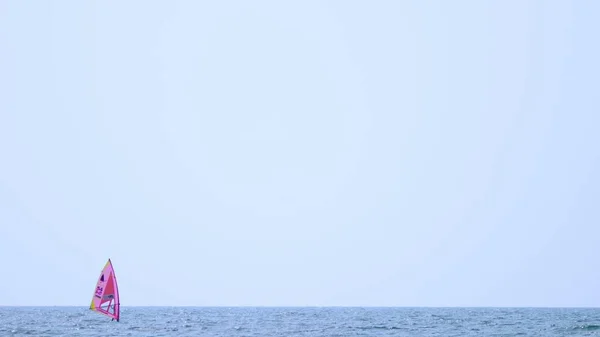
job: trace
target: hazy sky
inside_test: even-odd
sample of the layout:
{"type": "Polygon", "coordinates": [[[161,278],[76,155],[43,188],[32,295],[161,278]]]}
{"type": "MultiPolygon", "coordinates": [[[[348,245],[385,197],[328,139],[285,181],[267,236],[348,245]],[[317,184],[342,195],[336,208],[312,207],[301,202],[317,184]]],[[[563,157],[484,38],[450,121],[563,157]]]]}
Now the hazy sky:
{"type": "Polygon", "coordinates": [[[109,256],[113,261],[120,287],[122,305],[345,305],[418,306],[600,306],[600,91],[600,1],[459,1],[307,1],[0,1],[0,255],[3,267],[0,279],[0,305],[89,305],[99,273],[109,256]]]}

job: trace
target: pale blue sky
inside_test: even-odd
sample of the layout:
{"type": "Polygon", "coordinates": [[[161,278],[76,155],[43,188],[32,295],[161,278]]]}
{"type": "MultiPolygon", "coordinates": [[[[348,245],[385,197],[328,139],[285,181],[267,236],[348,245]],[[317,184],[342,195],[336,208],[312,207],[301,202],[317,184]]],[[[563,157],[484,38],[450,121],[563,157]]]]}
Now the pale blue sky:
{"type": "Polygon", "coordinates": [[[600,82],[600,1],[341,1],[17,1],[0,1],[0,254],[4,268],[0,282],[0,305],[88,305],[99,272],[109,256],[114,262],[124,305],[350,305],[415,306],[600,306],[600,82]]]}

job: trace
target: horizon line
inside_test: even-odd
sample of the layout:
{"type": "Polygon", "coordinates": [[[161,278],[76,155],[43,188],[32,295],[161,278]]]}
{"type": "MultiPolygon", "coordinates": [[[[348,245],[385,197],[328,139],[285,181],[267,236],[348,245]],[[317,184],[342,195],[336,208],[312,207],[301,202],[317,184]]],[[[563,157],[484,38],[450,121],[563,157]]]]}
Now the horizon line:
{"type": "MultiPolygon", "coordinates": [[[[395,308],[418,309],[434,309],[455,308],[474,309],[472,308],[483,309],[499,309],[501,308],[512,309],[589,309],[600,308],[600,305],[596,306],[546,306],[516,305],[512,306],[508,305],[438,305],[440,306],[424,305],[419,306],[417,305],[168,305],[164,304],[160,305],[121,305],[121,308],[164,308],[168,307],[207,308],[395,308]]],[[[13,304],[0,304],[0,308],[21,307],[27,307],[32,308],[39,307],[50,308],[55,307],[88,308],[90,305],[35,305],[29,304],[25,305],[13,304]]]]}

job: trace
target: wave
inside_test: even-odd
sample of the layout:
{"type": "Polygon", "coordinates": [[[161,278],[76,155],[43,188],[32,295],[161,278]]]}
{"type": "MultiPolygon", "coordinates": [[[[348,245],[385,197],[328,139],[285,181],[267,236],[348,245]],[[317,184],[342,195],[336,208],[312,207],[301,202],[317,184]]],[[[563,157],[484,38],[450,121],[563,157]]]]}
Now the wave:
{"type": "Polygon", "coordinates": [[[585,325],[577,326],[572,329],[576,330],[591,331],[600,330],[600,325],[592,324],[587,324],[585,325]]]}

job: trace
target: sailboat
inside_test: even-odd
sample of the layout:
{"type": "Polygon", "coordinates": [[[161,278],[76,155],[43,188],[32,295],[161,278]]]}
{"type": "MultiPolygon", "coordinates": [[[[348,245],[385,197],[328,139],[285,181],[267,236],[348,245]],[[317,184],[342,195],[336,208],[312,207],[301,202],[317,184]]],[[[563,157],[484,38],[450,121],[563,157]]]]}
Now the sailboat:
{"type": "Polygon", "coordinates": [[[90,306],[91,310],[107,316],[119,322],[120,316],[120,302],[117,281],[112,263],[109,258],[98,279],[93,297],[90,306]]]}

